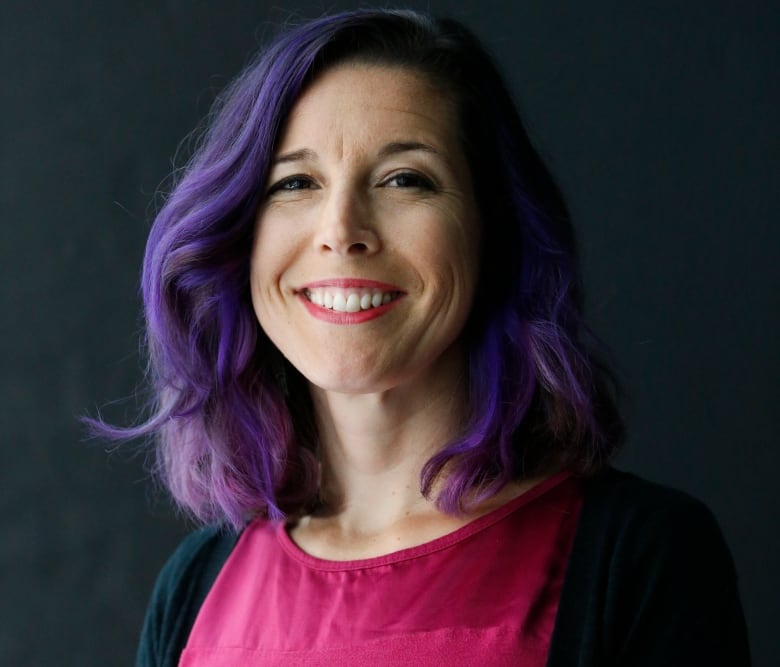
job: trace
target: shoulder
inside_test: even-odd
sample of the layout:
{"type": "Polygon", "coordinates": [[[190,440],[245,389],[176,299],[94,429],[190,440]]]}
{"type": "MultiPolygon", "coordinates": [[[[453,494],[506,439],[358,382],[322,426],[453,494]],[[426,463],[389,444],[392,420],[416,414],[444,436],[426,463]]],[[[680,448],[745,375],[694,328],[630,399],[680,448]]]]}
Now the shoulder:
{"type": "Polygon", "coordinates": [[[724,566],[730,564],[730,556],[717,521],[708,507],[699,500],[682,491],[648,481],[633,474],[611,468],[584,482],[584,499],[579,531],[580,546],[592,552],[596,548],[609,551],[612,557],[646,556],[656,558],[663,553],[669,555],[686,553],[691,557],[706,553],[710,559],[720,557],[724,566]]]}
{"type": "Polygon", "coordinates": [[[217,526],[207,526],[191,533],[185,537],[168,559],[161,571],[157,584],[169,587],[176,587],[182,583],[182,576],[191,571],[206,566],[213,554],[226,546],[231,546],[236,542],[237,534],[227,529],[217,526]]]}
{"type": "Polygon", "coordinates": [[[584,482],[584,496],[578,529],[568,568],[558,616],[558,657],[564,659],[549,664],[588,664],[749,665],[746,636],[733,560],[714,515],[702,502],[684,493],[611,468],[584,482]],[[569,662],[575,649],[577,654],[591,656],[591,661],[569,662]]]}
{"type": "Polygon", "coordinates": [[[187,636],[200,606],[223,564],[235,545],[238,536],[235,532],[216,526],[209,526],[193,532],[182,541],[163,567],[155,584],[145,618],[136,661],[138,667],[173,665],[178,664],[178,655],[186,642],[187,636]]]}
{"type": "Polygon", "coordinates": [[[631,502],[622,506],[629,511],[662,509],[666,507],[693,506],[704,508],[703,504],[692,496],[682,491],[649,481],[634,474],[609,467],[600,473],[585,480],[585,492],[589,499],[603,502],[621,500],[631,502]]]}
{"type": "Polygon", "coordinates": [[[629,473],[610,469],[585,483],[585,493],[577,543],[577,557],[587,561],[593,559],[592,568],[609,572],[613,583],[630,570],[634,579],[658,586],[676,576],[685,579],[689,586],[698,580],[705,586],[717,579],[736,579],[732,558],[718,523],[710,509],[702,502],[684,492],[647,481],[629,473]]]}
{"type": "Polygon", "coordinates": [[[641,527],[644,533],[651,533],[653,529],[665,533],[683,525],[689,530],[694,526],[698,527],[702,536],[709,533],[711,537],[720,536],[720,531],[712,512],[700,501],[684,492],[645,480],[633,474],[611,468],[584,482],[583,522],[593,524],[603,532],[627,530],[641,527]]]}

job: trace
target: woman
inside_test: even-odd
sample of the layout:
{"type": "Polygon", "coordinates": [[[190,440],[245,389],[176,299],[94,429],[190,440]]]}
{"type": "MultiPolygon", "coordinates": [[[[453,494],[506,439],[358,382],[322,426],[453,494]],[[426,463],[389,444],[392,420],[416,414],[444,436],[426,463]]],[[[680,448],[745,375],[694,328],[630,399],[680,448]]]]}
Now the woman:
{"type": "Polygon", "coordinates": [[[334,664],[743,665],[749,660],[733,565],[713,518],[698,502],[607,467],[623,436],[609,375],[584,322],[572,227],[559,192],[531,145],[501,78],[477,40],[461,25],[408,12],[362,11],[321,18],[282,35],[226,90],[204,140],[155,220],[147,248],[143,284],[151,365],[158,402],[150,420],[131,434],[157,433],[159,473],[180,505],[204,523],[217,523],[187,538],[161,573],[146,618],[138,665],[334,664]]]}

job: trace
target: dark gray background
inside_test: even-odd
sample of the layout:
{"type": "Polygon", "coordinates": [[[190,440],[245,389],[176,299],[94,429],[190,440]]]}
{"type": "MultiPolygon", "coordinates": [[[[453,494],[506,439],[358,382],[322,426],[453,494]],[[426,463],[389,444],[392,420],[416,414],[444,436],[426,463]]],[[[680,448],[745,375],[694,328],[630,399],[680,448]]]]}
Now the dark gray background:
{"type": "MultiPolygon", "coordinates": [[[[630,442],[621,466],[688,491],[707,501],[719,518],[736,561],[757,666],[776,664],[780,610],[777,471],[778,282],[778,2],[560,2],[471,0],[453,7],[439,1],[421,6],[464,19],[492,47],[515,91],[536,143],[563,185],[580,231],[592,321],[614,350],[629,387],[630,442]]],[[[120,665],[130,663],[145,604],[157,569],[188,527],[150,491],[141,456],[86,442],[76,416],[100,406],[116,421],[132,420],[134,403],[104,406],[110,400],[130,396],[139,380],[137,276],[156,189],[170,170],[178,143],[206,112],[214,96],[281,19],[354,6],[358,3],[297,3],[293,10],[258,2],[100,2],[4,0],[0,8],[0,271],[2,373],[0,377],[0,531],[0,663],[4,665],[120,665]]]]}

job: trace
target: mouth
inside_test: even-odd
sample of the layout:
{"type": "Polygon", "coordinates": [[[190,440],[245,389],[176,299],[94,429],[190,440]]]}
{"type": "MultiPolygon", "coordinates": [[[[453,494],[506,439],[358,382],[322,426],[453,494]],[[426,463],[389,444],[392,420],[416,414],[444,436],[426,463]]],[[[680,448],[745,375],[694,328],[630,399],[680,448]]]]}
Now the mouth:
{"type": "Polygon", "coordinates": [[[328,286],[308,287],[300,291],[306,300],[316,306],[337,312],[348,313],[354,313],[371,310],[389,304],[402,296],[403,292],[393,289],[382,289],[375,287],[354,288],[355,287],[328,286]]]}

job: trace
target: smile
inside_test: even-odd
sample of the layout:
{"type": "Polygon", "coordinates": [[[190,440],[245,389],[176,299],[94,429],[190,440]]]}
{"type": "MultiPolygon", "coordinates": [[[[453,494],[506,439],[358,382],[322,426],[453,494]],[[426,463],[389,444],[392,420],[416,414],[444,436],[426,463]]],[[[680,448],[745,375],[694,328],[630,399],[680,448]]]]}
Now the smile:
{"type": "Polygon", "coordinates": [[[365,323],[380,317],[397,306],[406,293],[394,285],[365,279],[340,278],[320,281],[303,286],[297,290],[298,297],[311,315],[317,319],[333,324],[350,325],[365,323]]]}
{"type": "Polygon", "coordinates": [[[338,312],[353,313],[374,309],[390,303],[403,294],[395,290],[383,290],[375,288],[368,288],[358,289],[327,286],[325,287],[308,288],[303,290],[304,297],[311,303],[317,306],[338,312]]]}

